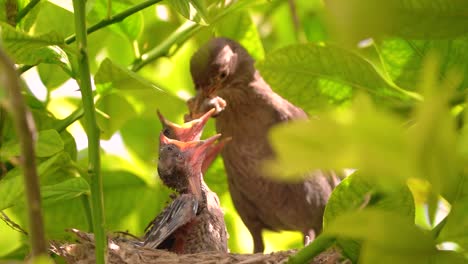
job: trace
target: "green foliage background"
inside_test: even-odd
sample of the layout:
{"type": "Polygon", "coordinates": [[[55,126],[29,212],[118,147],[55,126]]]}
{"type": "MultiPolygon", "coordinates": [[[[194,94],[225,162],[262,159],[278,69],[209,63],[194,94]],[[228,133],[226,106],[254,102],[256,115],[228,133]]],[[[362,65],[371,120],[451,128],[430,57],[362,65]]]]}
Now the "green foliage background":
{"type": "MultiPolygon", "coordinates": [[[[189,59],[199,46],[214,36],[225,36],[236,40],[245,46],[256,60],[258,69],[274,90],[309,113],[312,121],[279,126],[270,134],[279,159],[265,166],[283,180],[293,180],[302,173],[315,168],[357,168],[358,172],[346,180],[333,194],[325,215],[325,235],[337,237],[337,243],[349,257],[368,263],[462,263],[467,260],[468,238],[468,186],[466,182],[468,170],[468,128],[466,124],[466,100],[468,83],[468,4],[463,0],[382,1],[360,0],[234,1],[198,0],[168,0],[155,4],[88,35],[88,50],[95,87],[95,96],[101,139],[108,140],[119,134],[127,151],[120,154],[102,150],[105,212],[107,231],[127,231],[140,236],[146,225],[164,206],[170,190],[161,185],[156,173],[158,135],[161,128],[155,112],[157,108],[170,120],[180,122],[187,110],[184,101],[194,92],[189,72],[189,59]],[[455,242],[457,251],[441,251],[445,242],[455,242]]],[[[65,228],[90,229],[89,180],[86,175],[87,153],[85,149],[78,151],[77,144],[83,135],[79,120],[82,114],[77,84],[77,52],[73,37],[74,31],[73,9],[70,1],[41,1],[13,27],[7,23],[6,0],[0,0],[1,48],[5,49],[24,72],[29,64],[36,67],[24,73],[25,93],[39,132],[36,154],[41,182],[46,230],[49,239],[71,239],[65,228]],[[37,96],[42,88],[44,96],[37,96]]],[[[6,169],[0,177],[0,209],[21,226],[26,226],[21,170],[16,167],[19,148],[9,117],[2,116],[0,159],[6,169]]],[[[219,157],[205,176],[207,183],[220,197],[230,234],[229,245],[231,252],[251,252],[251,238],[236,213],[229,196],[222,161],[219,157]]],[[[87,0],[87,23],[89,27],[122,12],[151,1],[121,0],[113,1],[87,0]]],[[[24,257],[27,250],[27,238],[0,221],[0,256],[7,259],[24,257]]],[[[301,235],[291,232],[267,233],[267,251],[301,247],[301,235]]],[[[30,1],[18,0],[18,11],[23,9],[30,1]]],[[[204,135],[215,134],[211,121],[204,135]]]]}

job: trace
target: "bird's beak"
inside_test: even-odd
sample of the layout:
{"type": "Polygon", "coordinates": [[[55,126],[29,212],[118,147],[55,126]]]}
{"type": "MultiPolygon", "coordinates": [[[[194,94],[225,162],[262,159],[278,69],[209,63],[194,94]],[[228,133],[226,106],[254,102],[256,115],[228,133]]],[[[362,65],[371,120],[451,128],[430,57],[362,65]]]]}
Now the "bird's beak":
{"type": "Polygon", "coordinates": [[[176,124],[169,121],[158,111],[158,115],[163,127],[169,129],[173,132],[175,139],[182,141],[188,141],[199,140],[203,131],[204,126],[215,111],[215,109],[213,108],[200,117],[189,122],[187,122],[181,125],[176,124]]]}
{"type": "Polygon", "coordinates": [[[230,137],[220,140],[216,145],[213,146],[207,151],[205,159],[202,165],[202,170],[201,168],[202,173],[205,173],[216,157],[221,151],[223,149],[227,142],[231,141],[233,139],[230,137]]]}

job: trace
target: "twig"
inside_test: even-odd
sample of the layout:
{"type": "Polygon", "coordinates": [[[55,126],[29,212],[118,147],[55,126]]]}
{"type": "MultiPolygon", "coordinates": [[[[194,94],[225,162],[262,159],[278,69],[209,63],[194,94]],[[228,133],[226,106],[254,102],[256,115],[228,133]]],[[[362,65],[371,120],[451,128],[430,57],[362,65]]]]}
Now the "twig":
{"type": "Polygon", "coordinates": [[[96,263],[101,264],[105,263],[107,244],[105,233],[105,224],[103,204],[102,181],[100,170],[100,151],[99,130],[96,121],[96,115],[91,86],[91,82],[88,56],[87,51],[87,38],[85,12],[85,2],[81,0],[73,0],[75,23],[75,28],[78,51],[78,73],[79,78],[77,79],[82,95],[82,99],[84,111],[86,132],[88,140],[88,174],[90,179],[91,193],[91,205],[93,220],[93,229],[95,236],[95,245],[96,263]]]}
{"type": "MultiPolygon", "coordinates": [[[[116,23],[122,21],[129,16],[146,8],[163,0],[148,0],[123,11],[113,16],[107,17],[99,22],[86,29],[86,34],[90,34],[102,28],[116,23]]],[[[76,34],[65,39],[65,44],[69,44],[73,43],[76,39],[76,34]]]]}
{"type": "Polygon", "coordinates": [[[81,106],[78,108],[72,113],[64,119],[60,121],[60,122],[55,128],[59,133],[66,129],[69,126],[76,121],[83,117],[84,113],[84,110],[81,106]]]}
{"type": "Polygon", "coordinates": [[[39,0],[32,0],[20,11],[19,12],[16,17],[16,23],[19,23],[34,7],[41,1],[39,0]]]}
{"type": "MultiPolygon", "coordinates": [[[[116,23],[122,21],[129,16],[146,8],[163,0],[149,0],[144,2],[137,5],[131,7],[115,15],[104,19],[86,29],[86,34],[90,34],[100,29],[105,27],[116,23]]],[[[24,73],[36,65],[22,65],[18,70],[19,73],[24,73]]],[[[64,41],[66,44],[70,44],[76,41],[76,33],[66,38],[64,41]]]]}
{"type": "Polygon", "coordinates": [[[27,109],[21,91],[21,85],[13,63],[1,49],[0,52],[0,62],[5,82],[4,86],[8,90],[9,98],[7,109],[11,111],[13,118],[17,135],[20,143],[21,155],[21,164],[23,168],[23,172],[26,194],[30,235],[30,239],[32,250],[32,256],[35,257],[43,254],[47,254],[47,245],[44,233],[39,184],[38,176],[36,168],[34,141],[36,134],[33,118],[31,114],[27,109]]]}
{"type": "Polygon", "coordinates": [[[289,258],[288,264],[292,264],[309,263],[312,259],[332,246],[335,242],[335,238],[328,236],[324,234],[321,234],[310,244],[299,251],[294,255],[289,258]]]}
{"type": "Polygon", "coordinates": [[[24,230],[20,225],[16,223],[12,220],[2,211],[0,211],[0,219],[1,219],[9,226],[16,231],[23,233],[24,235],[28,235],[27,231],[24,230]]]}

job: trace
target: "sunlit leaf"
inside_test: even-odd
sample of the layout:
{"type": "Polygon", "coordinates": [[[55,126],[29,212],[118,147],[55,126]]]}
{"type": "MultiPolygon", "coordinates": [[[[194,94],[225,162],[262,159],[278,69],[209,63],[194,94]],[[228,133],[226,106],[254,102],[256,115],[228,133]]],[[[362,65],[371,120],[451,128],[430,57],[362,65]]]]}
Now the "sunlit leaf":
{"type": "Polygon", "coordinates": [[[279,49],[269,54],[263,62],[257,63],[262,75],[275,91],[294,103],[306,109],[312,109],[324,102],[340,103],[350,100],[356,91],[364,91],[378,98],[403,101],[409,99],[410,94],[391,85],[381,76],[369,62],[352,52],[333,46],[320,46],[313,44],[301,44],[279,49]]]}
{"type": "Polygon", "coordinates": [[[384,250],[387,256],[393,256],[404,259],[424,259],[436,253],[435,243],[429,234],[421,230],[413,224],[413,221],[399,214],[378,209],[372,209],[368,208],[360,211],[342,214],[335,219],[329,224],[325,233],[329,235],[333,235],[342,238],[349,238],[363,242],[360,260],[366,263],[371,263],[366,260],[372,249],[377,248],[384,250]]]}
{"type": "Polygon", "coordinates": [[[53,32],[44,35],[36,36],[31,36],[19,31],[4,23],[0,23],[1,32],[1,38],[5,46],[6,51],[14,58],[16,63],[23,64],[34,64],[43,63],[56,64],[66,71],[71,71],[70,69],[68,56],[62,48],[64,44],[63,37],[53,32]]]}
{"type": "MultiPolygon", "coordinates": [[[[414,219],[415,211],[413,198],[411,192],[405,185],[387,190],[380,189],[370,180],[359,175],[358,171],[343,180],[334,190],[327,204],[324,216],[324,230],[326,231],[330,223],[339,216],[350,212],[357,211],[363,208],[377,208],[400,215],[407,218],[410,222],[414,219]]],[[[336,242],[343,250],[347,257],[355,261],[358,259],[360,246],[359,241],[340,238],[336,242]]]]}
{"type": "Polygon", "coordinates": [[[196,22],[206,26],[209,21],[207,19],[207,12],[205,7],[203,1],[199,0],[172,0],[167,2],[170,6],[171,6],[179,13],[186,18],[195,22],[196,22]]]}
{"type": "Polygon", "coordinates": [[[304,177],[305,173],[319,168],[328,169],[357,168],[366,176],[372,177],[379,182],[386,183],[402,181],[408,177],[414,176],[414,169],[410,159],[407,138],[400,120],[394,116],[383,111],[377,111],[365,97],[360,97],[353,103],[353,108],[349,110],[320,115],[320,119],[314,118],[309,121],[301,121],[291,122],[274,127],[269,135],[276,154],[276,160],[267,164],[271,167],[267,170],[275,177],[290,178],[304,177]]]}
{"type": "Polygon", "coordinates": [[[82,177],[76,177],[53,185],[49,185],[41,187],[41,195],[45,203],[51,203],[59,201],[64,200],[75,198],[83,194],[90,194],[89,185],[82,177]]]}
{"type": "Polygon", "coordinates": [[[241,44],[249,53],[254,59],[259,60],[264,59],[264,52],[262,43],[256,27],[252,20],[250,14],[246,11],[240,11],[238,12],[230,13],[215,23],[215,29],[218,36],[226,37],[235,40],[241,44]]]}
{"type": "MultiPolygon", "coordinates": [[[[61,138],[57,131],[52,129],[47,130],[43,130],[38,132],[37,136],[36,149],[36,154],[35,152],[36,157],[49,157],[55,154],[64,149],[64,143],[61,138]]],[[[20,148],[19,144],[16,140],[6,143],[2,148],[0,152],[0,156],[2,156],[2,159],[8,160],[10,158],[16,156],[20,156],[20,148]]]]}
{"type": "Polygon", "coordinates": [[[97,117],[97,122],[99,127],[101,131],[101,139],[110,139],[113,134],[122,127],[122,125],[137,114],[135,110],[131,104],[123,97],[113,93],[114,94],[109,94],[99,98],[99,99],[96,103],[96,107],[100,112],[97,117]]]}
{"type": "Polygon", "coordinates": [[[429,53],[435,53],[441,60],[439,77],[444,80],[449,70],[455,69],[464,74],[460,88],[464,88],[468,87],[468,39],[466,36],[462,36],[454,39],[428,40],[409,40],[393,38],[394,39],[386,39],[377,44],[385,69],[396,84],[403,88],[410,90],[416,90],[420,85],[422,74],[424,59],[429,53]]]}
{"type": "MultiPolygon", "coordinates": [[[[5,177],[0,180],[0,210],[2,210],[12,206],[19,201],[24,192],[24,183],[22,174],[23,172],[18,166],[8,172],[5,177]]],[[[61,152],[39,164],[37,169],[39,177],[43,176],[48,173],[59,168],[66,165],[70,162],[70,157],[63,152],[61,152]]]]}
{"type": "Polygon", "coordinates": [[[468,196],[455,202],[452,206],[451,212],[448,216],[447,221],[438,238],[438,242],[454,242],[460,245],[463,249],[468,249],[468,196]]]}
{"type": "Polygon", "coordinates": [[[336,37],[349,43],[354,44],[358,41],[370,37],[376,37],[386,34],[392,34],[398,36],[406,37],[410,39],[433,38],[444,38],[457,36],[468,32],[468,17],[459,14],[466,13],[468,8],[464,0],[447,1],[441,0],[399,1],[393,0],[384,2],[368,0],[342,0],[325,2],[328,13],[330,27],[334,32],[336,37]]]}

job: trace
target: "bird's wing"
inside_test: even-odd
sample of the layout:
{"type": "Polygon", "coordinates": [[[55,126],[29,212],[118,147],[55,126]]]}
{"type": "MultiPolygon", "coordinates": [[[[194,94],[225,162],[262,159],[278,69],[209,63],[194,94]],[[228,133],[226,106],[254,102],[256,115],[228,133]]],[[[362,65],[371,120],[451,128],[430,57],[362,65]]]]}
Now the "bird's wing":
{"type": "Polygon", "coordinates": [[[145,234],[143,246],[151,248],[156,248],[179,228],[188,223],[195,217],[198,209],[198,201],[194,195],[188,194],[183,194],[178,197],[153,220],[147,228],[148,231],[145,234]]]}

